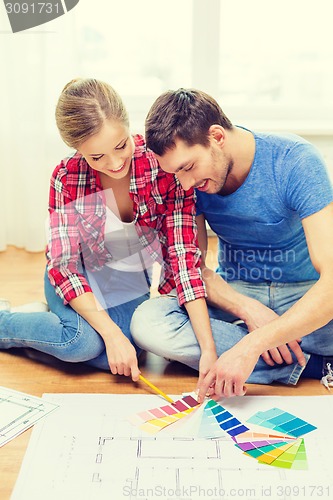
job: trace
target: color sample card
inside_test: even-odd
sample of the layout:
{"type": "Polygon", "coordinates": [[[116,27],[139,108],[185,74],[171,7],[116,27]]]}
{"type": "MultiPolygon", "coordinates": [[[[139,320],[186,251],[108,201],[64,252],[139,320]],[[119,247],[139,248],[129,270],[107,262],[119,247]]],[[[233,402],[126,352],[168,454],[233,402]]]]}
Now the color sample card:
{"type": "MultiPolygon", "coordinates": [[[[248,451],[252,449],[259,448],[260,448],[272,445],[283,446],[281,445],[287,444],[287,442],[279,440],[260,440],[256,441],[250,442],[237,443],[236,447],[238,447],[243,451],[248,451]]],[[[293,444],[294,440],[290,443],[293,444]]]]}
{"type": "Polygon", "coordinates": [[[259,463],[264,463],[270,465],[279,457],[283,455],[286,451],[294,445],[294,442],[290,442],[292,443],[282,444],[282,446],[276,448],[262,455],[258,458],[259,463]]]}
{"type": "MultiPolygon", "coordinates": [[[[146,422],[153,420],[164,419],[168,416],[172,416],[174,417],[181,412],[185,412],[190,409],[193,409],[199,405],[198,401],[196,401],[192,396],[188,395],[183,398],[174,402],[174,403],[165,405],[161,407],[148,410],[138,413],[127,418],[134,425],[139,426],[146,422]]],[[[177,417],[170,420],[177,421],[177,417]]]]}
{"type": "Polygon", "coordinates": [[[273,408],[264,412],[258,412],[252,417],[247,422],[252,423],[265,427],[282,432],[294,437],[299,437],[316,429],[316,427],[301,419],[292,414],[278,408],[273,408]]]}
{"type": "Polygon", "coordinates": [[[194,408],[189,408],[182,412],[178,412],[173,415],[164,416],[163,418],[159,418],[150,420],[143,423],[139,428],[151,434],[156,434],[164,428],[184,417],[194,410],[194,408]]]}
{"type": "Polygon", "coordinates": [[[291,469],[301,470],[305,470],[308,468],[307,465],[307,460],[304,440],[302,437],[301,442],[301,443],[291,467],[291,469]]]}
{"type": "Polygon", "coordinates": [[[219,427],[228,434],[232,437],[241,434],[250,429],[243,424],[235,417],[228,411],[223,407],[214,401],[210,399],[205,406],[205,410],[210,411],[214,416],[219,427]]]}
{"type": "Polygon", "coordinates": [[[262,455],[269,454],[278,448],[286,445],[288,443],[286,443],[282,441],[280,443],[272,444],[261,446],[256,447],[248,450],[244,453],[254,458],[258,458],[262,456],[262,455]]]}
{"type": "MultiPolygon", "coordinates": [[[[300,447],[303,439],[298,439],[294,444],[274,461],[269,465],[276,467],[291,469],[295,461],[300,447]]],[[[300,465],[299,469],[307,469],[306,456],[305,458],[304,454],[300,460],[300,465]]]]}
{"type": "Polygon", "coordinates": [[[178,421],[187,415],[200,405],[190,394],[171,404],[163,405],[162,407],[150,409],[128,417],[128,419],[132,424],[149,433],[150,434],[156,434],[164,428],[178,421]]]}
{"type": "MultiPolygon", "coordinates": [[[[248,442],[256,440],[265,439],[280,439],[278,440],[286,439],[286,440],[290,439],[290,436],[282,434],[282,433],[273,432],[271,433],[266,431],[266,429],[262,428],[265,432],[259,432],[255,431],[255,432],[251,430],[251,424],[250,427],[249,425],[250,429],[247,431],[232,438],[234,441],[238,443],[243,442],[248,442]]],[[[258,425],[256,427],[259,429],[258,425]]]]}
{"type": "Polygon", "coordinates": [[[198,437],[203,438],[211,439],[213,438],[217,438],[221,437],[225,435],[225,431],[221,428],[215,417],[214,413],[211,411],[210,407],[207,402],[204,408],[202,416],[198,433],[198,437]]]}

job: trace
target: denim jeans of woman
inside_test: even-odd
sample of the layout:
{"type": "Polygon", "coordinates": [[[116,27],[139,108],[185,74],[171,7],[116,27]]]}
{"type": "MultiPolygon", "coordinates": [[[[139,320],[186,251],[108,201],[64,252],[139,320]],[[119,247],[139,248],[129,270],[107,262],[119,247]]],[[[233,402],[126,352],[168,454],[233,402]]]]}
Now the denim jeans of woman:
{"type": "MultiPolygon", "coordinates": [[[[70,305],[65,305],[60,297],[56,295],[54,287],[50,283],[45,273],[44,284],[46,298],[51,312],[24,313],[4,311],[0,311],[0,349],[19,348],[25,347],[34,349],[53,356],[61,360],[69,362],[85,362],[100,369],[109,370],[104,341],[100,335],[90,326],[88,322],[75,312],[70,305]]],[[[138,354],[141,350],[135,345],[130,332],[130,322],[133,314],[138,305],[149,298],[148,293],[135,299],[107,309],[109,315],[135,347],[138,354]]]]}

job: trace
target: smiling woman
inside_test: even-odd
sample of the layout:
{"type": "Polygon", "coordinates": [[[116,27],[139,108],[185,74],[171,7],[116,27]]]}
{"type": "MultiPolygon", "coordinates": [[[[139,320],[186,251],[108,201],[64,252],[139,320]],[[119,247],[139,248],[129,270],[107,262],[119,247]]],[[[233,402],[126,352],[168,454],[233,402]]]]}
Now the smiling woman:
{"type": "Polygon", "coordinates": [[[59,99],[56,110],[56,120],[59,131],[64,141],[68,146],[76,149],[90,168],[99,173],[97,177],[103,190],[113,189],[112,196],[106,192],[108,199],[108,205],[124,223],[133,221],[133,203],[129,194],[129,187],[132,170],[132,158],[137,147],[133,138],[130,133],[128,115],[121,99],[114,89],[103,82],[92,80],[74,80],[66,86],[59,99]]]}
{"type": "Polygon", "coordinates": [[[110,85],[95,79],[75,79],[65,86],[56,105],[56,119],[60,135],[69,147],[77,149],[74,153],[62,160],[53,172],[50,183],[47,258],[47,271],[45,275],[45,295],[51,312],[13,312],[5,299],[0,306],[0,348],[30,347],[68,362],[86,362],[93,366],[138,380],[140,374],[137,357],[140,351],[132,339],[130,325],[135,308],[149,298],[153,261],[158,261],[162,268],[159,290],[162,295],[175,290],[179,303],[200,313],[200,324],[195,315],[194,328],[203,351],[210,349],[202,368],[208,369],[208,361],[216,358],[205,300],[205,291],[200,271],[200,254],[197,244],[195,217],[194,190],[184,191],[175,177],[161,170],[153,153],[147,149],[142,135],[130,135],[127,112],[119,95],[110,85]]]}

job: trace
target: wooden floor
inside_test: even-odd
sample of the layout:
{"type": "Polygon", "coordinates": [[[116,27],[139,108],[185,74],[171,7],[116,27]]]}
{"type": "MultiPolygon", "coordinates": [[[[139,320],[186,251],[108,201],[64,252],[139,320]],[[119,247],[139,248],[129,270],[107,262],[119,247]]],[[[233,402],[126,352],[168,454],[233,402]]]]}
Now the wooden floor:
{"type": "MultiPolygon", "coordinates": [[[[34,351],[19,349],[0,352],[0,385],[34,395],[39,396],[46,392],[57,393],[132,393],[147,394],[147,389],[140,384],[134,384],[126,377],[114,376],[80,364],[73,365],[61,362],[45,355],[34,355],[34,351]]],[[[0,253],[0,297],[8,298],[15,305],[36,300],[44,300],[43,289],[43,278],[45,262],[43,253],[33,254],[14,248],[10,248],[5,252],[0,253]]],[[[140,359],[140,368],[143,374],[168,394],[177,394],[194,390],[197,378],[195,371],[177,363],[169,363],[163,359],[153,355],[148,355],[140,359]]],[[[14,486],[31,432],[30,429],[0,449],[0,500],[9,499],[14,486]]],[[[248,385],[248,395],[292,395],[296,396],[307,395],[330,395],[318,381],[303,381],[296,387],[287,387],[276,384],[271,386],[248,385]]],[[[211,249],[216,244],[212,240],[211,249]]]]}

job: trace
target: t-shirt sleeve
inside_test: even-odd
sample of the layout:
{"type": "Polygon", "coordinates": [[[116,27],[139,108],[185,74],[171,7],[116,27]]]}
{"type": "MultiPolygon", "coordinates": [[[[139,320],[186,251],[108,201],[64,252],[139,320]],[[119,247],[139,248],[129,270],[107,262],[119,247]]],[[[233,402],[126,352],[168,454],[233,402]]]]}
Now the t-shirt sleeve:
{"type": "Polygon", "coordinates": [[[280,181],[285,204],[289,209],[297,212],[301,219],[309,216],[319,211],[324,208],[333,201],[333,197],[332,184],[329,178],[325,164],[320,154],[312,144],[308,143],[299,143],[288,151],[282,163],[280,181]]]}

